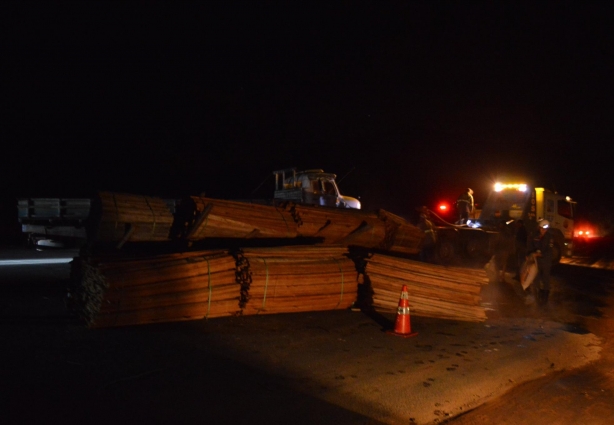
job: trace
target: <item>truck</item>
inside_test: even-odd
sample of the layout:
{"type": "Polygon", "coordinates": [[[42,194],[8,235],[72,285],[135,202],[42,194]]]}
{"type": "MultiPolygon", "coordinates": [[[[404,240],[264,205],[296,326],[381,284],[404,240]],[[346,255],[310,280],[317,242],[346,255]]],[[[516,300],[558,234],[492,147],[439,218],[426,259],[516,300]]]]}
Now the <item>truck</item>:
{"type": "Polygon", "coordinates": [[[90,198],[23,198],[17,200],[18,221],[20,222],[22,233],[27,235],[27,243],[29,247],[38,246],[58,247],[87,240],[86,223],[89,216],[92,203],[90,198]]]}
{"type": "Polygon", "coordinates": [[[302,171],[297,171],[295,167],[272,172],[275,178],[274,201],[287,201],[311,205],[316,205],[340,208],[344,208],[361,209],[361,204],[358,199],[341,194],[336,183],[336,175],[331,173],[326,173],[321,169],[314,169],[302,171]]]}
{"type": "MultiPolygon", "coordinates": [[[[87,240],[88,220],[96,200],[88,198],[21,198],[17,200],[18,219],[23,234],[27,235],[28,246],[35,247],[62,247],[68,245],[80,245],[87,240]]],[[[319,169],[299,171],[295,168],[274,171],[275,185],[272,201],[263,199],[262,203],[269,203],[290,202],[327,207],[361,209],[361,204],[358,199],[343,195],[339,191],[336,181],[336,175],[319,169]]],[[[180,199],[163,199],[173,215],[181,201],[180,199]]]]}
{"type": "Polygon", "coordinates": [[[535,234],[537,230],[537,222],[542,219],[550,221],[550,230],[554,237],[554,262],[558,263],[562,256],[573,256],[574,221],[576,216],[576,202],[569,197],[542,187],[533,187],[524,183],[496,183],[483,204],[478,218],[463,225],[452,224],[433,213],[438,235],[437,254],[442,261],[447,262],[460,256],[471,258],[488,258],[494,254],[494,247],[501,229],[502,224],[508,226],[517,220],[523,220],[529,234],[535,234]]]}

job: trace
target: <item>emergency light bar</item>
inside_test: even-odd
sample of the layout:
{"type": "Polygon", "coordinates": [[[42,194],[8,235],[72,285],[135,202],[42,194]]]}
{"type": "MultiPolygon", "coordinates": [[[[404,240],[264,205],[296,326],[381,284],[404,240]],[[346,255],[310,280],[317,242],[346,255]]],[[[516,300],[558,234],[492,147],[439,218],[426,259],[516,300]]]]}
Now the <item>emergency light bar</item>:
{"type": "Polygon", "coordinates": [[[522,192],[526,192],[527,190],[527,185],[525,184],[509,184],[497,183],[494,185],[494,189],[496,192],[500,192],[505,189],[515,189],[522,192]]]}

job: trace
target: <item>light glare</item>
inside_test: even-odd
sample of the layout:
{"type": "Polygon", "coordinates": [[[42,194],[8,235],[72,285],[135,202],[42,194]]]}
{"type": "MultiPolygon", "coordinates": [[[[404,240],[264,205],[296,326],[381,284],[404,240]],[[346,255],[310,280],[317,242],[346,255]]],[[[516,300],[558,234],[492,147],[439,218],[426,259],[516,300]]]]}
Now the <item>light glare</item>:
{"type": "Polygon", "coordinates": [[[38,259],[24,259],[4,260],[0,260],[0,266],[15,265],[33,265],[40,264],[38,265],[47,264],[62,264],[71,262],[73,260],[73,256],[69,258],[60,258],[38,259]]]}
{"type": "Polygon", "coordinates": [[[505,189],[515,189],[522,192],[526,192],[528,190],[528,186],[525,184],[511,184],[495,183],[494,188],[495,192],[500,192],[505,189]]]}

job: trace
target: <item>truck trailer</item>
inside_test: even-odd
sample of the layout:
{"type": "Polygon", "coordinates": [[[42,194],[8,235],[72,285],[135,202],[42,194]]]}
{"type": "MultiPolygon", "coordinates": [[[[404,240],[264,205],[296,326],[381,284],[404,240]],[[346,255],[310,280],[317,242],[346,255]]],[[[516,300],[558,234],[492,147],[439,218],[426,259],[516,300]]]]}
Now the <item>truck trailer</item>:
{"type": "MultiPolygon", "coordinates": [[[[27,235],[28,246],[37,247],[45,246],[54,247],[69,245],[82,245],[88,238],[88,230],[96,199],[91,198],[19,198],[17,202],[18,218],[23,234],[27,235]]],[[[298,171],[295,167],[282,170],[274,171],[275,185],[272,198],[260,200],[244,200],[244,202],[260,203],[270,205],[286,202],[335,208],[342,208],[361,209],[361,202],[357,199],[341,194],[337,186],[335,174],[325,172],[321,169],[298,171]]],[[[174,215],[181,202],[181,199],[164,199],[170,213],[174,215]]]]}
{"type": "Polygon", "coordinates": [[[545,219],[551,223],[550,228],[554,238],[554,262],[559,263],[561,256],[573,256],[574,221],[576,214],[576,203],[568,196],[564,196],[543,187],[535,187],[522,183],[496,183],[483,204],[478,218],[463,225],[459,225],[448,223],[436,216],[438,239],[437,252],[441,260],[445,262],[461,256],[472,258],[488,258],[494,254],[494,246],[501,230],[501,225],[508,226],[518,220],[522,220],[529,234],[537,234],[538,220],[545,219]]]}

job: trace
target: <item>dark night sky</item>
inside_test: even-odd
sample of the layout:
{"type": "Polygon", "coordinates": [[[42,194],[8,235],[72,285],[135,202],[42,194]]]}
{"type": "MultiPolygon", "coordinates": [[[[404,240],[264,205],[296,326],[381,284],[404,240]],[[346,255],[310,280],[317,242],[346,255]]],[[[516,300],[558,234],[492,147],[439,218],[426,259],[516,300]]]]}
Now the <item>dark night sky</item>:
{"type": "Polygon", "coordinates": [[[467,186],[474,188],[479,203],[497,178],[512,177],[552,188],[574,197],[585,211],[614,206],[611,144],[613,139],[613,7],[604,2],[566,1],[513,2],[375,1],[288,2],[260,1],[170,2],[152,1],[111,2],[23,1],[1,5],[0,13],[11,22],[3,29],[3,111],[1,134],[4,148],[2,175],[4,197],[80,196],[100,189],[167,197],[204,192],[210,197],[246,198],[265,180],[254,196],[270,197],[272,188],[271,171],[284,167],[321,168],[342,176],[341,192],[360,197],[366,209],[384,208],[401,215],[417,206],[455,198],[467,186]]]}

